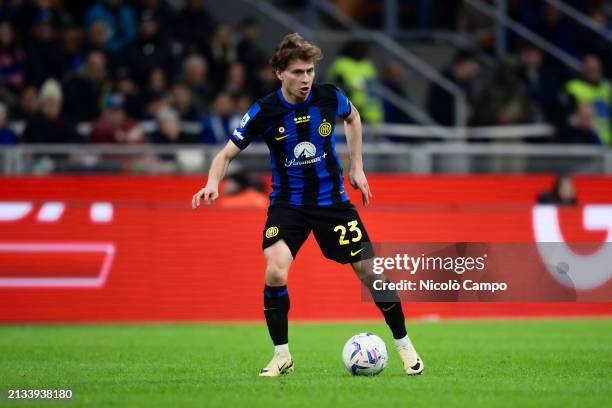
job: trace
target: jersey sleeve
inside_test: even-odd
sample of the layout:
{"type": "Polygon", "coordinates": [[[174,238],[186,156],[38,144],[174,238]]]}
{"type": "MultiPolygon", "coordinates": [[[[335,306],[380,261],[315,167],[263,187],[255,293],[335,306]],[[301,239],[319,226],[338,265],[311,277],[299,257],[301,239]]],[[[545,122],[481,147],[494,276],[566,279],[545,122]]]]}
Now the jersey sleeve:
{"type": "Polygon", "coordinates": [[[338,106],[336,114],[342,118],[346,118],[351,112],[351,104],[348,98],[339,88],[334,86],[338,106]]]}
{"type": "Polygon", "coordinates": [[[241,150],[246,148],[250,143],[258,134],[258,125],[259,119],[257,116],[261,109],[260,104],[255,102],[242,118],[239,125],[230,136],[230,138],[241,150]]]}

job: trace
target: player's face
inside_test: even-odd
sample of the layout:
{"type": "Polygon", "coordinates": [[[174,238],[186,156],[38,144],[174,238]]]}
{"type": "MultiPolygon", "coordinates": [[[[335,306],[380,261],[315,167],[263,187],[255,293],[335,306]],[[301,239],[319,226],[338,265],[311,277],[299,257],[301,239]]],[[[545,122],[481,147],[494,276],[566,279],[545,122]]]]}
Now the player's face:
{"type": "Polygon", "coordinates": [[[292,60],[284,71],[277,72],[277,76],[282,82],[282,86],[285,93],[295,101],[303,101],[309,94],[315,75],[314,64],[315,63],[301,60],[292,60]]]}

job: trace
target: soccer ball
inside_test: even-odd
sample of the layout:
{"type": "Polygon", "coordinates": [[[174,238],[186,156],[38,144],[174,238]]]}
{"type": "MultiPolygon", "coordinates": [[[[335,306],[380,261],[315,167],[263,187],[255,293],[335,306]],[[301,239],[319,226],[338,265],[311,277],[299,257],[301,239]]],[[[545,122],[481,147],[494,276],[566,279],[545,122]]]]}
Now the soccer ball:
{"type": "Polygon", "coordinates": [[[350,338],[344,346],[342,354],[344,364],[347,370],[353,375],[366,375],[371,376],[376,375],[383,371],[387,363],[388,357],[387,350],[385,344],[381,338],[371,333],[360,333],[350,338]]]}

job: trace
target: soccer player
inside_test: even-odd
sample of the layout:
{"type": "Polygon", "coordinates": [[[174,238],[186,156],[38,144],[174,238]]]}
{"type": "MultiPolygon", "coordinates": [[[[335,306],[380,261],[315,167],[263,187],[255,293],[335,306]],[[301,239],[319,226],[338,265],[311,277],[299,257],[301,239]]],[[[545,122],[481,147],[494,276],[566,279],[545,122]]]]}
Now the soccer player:
{"type": "MultiPolygon", "coordinates": [[[[287,286],[288,271],[300,248],[312,231],[325,257],[342,264],[349,263],[362,282],[369,288],[375,276],[365,261],[373,257],[373,250],[366,230],[354,206],[350,203],[344,187],[342,166],[335,149],[334,129],[337,117],[343,118],[350,156],[349,181],[352,187],[361,191],[364,206],[368,204],[372,195],[363,169],[361,149],[362,145],[361,124],[359,113],[344,94],[336,86],[314,84],[315,62],[322,58],[321,50],[296,33],[285,36],[269,61],[281,84],[281,88],[256,102],[244,116],[225,147],[215,156],[210,168],[207,184],[193,196],[192,205],[196,209],[203,199],[209,205],[219,196],[218,187],[231,161],[257,136],[262,137],[269,149],[273,175],[268,216],[263,232],[263,250],[266,262],[264,296],[264,313],[274,348],[274,355],[269,364],[260,371],[260,376],[276,376],[292,372],[295,366],[288,348],[288,315],[290,304],[287,286]]],[[[404,316],[396,291],[386,292],[383,300],[370,290],[392,333],[406,373],[419,375],[424,367],[406,332],[404,316]]]]}

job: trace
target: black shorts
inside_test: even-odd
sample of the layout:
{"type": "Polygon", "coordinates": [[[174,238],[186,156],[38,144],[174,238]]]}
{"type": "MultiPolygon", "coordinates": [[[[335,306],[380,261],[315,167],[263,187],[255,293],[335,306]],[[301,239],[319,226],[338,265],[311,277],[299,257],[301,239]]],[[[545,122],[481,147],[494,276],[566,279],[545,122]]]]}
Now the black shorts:
{"type": "Polygon", "coordinates": [[[294,258],[312,230],[325,257],[343,264],[373,258],[373,251],[368,234],[353,204],[348,202],[326,206],[271,206],[268,210],[268,217],[263,233],[263,241],[262,248],[265,249],[281,239],[287,244],[294,258]]]}

